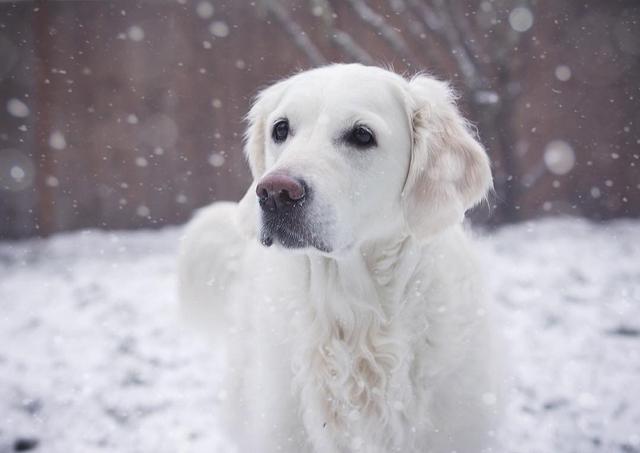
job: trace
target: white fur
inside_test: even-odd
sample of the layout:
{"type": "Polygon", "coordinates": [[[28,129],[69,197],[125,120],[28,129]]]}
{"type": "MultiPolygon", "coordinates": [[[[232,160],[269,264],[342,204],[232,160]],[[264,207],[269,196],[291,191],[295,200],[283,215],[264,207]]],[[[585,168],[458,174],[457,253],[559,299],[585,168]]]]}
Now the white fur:
{"type": "Polygon", "coordinates": [[[460,224],[465,210],[481,200],[492,184],[487,156],[458,112],[449,86],[424,74],[409,80],[383,69],[353,65],[332,65],[296,75],[262,91],[250,113],[246,149],[255,181],[271,170],[286,171],[306,179],[314,193],[311,209],[314,232],[332,247],[329,253],[310,248],[293,251],[277,246],[265,249],[255,237],[261,227],[254,183],[240,203],[217,203],[200,211],[187,228],[180,257],[180,295],[187,312],[226,345],[228,358],[227,395],[223,421],[242,452],[479,452],[489,447],[500,395],[488,308],[473,249],[460,224]],[[354,151],[336,140],[337,134],[355,121],[365,122],[376,132],[377,148],[354,151]],[[293,132],[285,144],[277,145],[270,140],[270,125],[282,115],[289,119],[293,132]]]}

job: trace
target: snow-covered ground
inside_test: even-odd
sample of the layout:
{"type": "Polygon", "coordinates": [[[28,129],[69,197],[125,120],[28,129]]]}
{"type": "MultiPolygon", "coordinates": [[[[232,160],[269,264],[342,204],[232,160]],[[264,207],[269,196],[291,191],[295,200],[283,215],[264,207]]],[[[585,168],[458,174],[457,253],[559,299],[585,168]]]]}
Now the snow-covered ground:
{"type": "MultiPolygon", "coordinates": [[[[175,295],[175,250],[181,230],[173,228],[154,232],[84,232],[60,235],[51,239],[0,243],[0,453],[12,452],[16,442],[39,441],[37,451],[52,453],[132,452],[149,453],[208,453],[229,451],[216,429],[215,418],[219,402],[215,381],[221,370],[205,342],[180,326],[175,295]]],[[[545,453],[640,452],[640,220],[595,224],[575,219],[553,219],[507,227],[479,238],[493,295],[498,302],[516,376],[503,430],[504,452],[545,453]]]]}

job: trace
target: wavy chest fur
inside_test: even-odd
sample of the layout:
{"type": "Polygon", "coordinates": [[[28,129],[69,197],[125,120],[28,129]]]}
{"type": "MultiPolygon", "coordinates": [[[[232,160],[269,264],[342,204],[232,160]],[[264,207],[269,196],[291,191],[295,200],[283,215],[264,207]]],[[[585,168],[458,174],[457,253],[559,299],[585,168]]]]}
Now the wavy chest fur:
{"type": "Polygon", "coordinates": [[[389,451],[406,442],[399,434],[411,426],[406,422],[416,404],[413,347],[416,341],[425,343],[427,320],[411,318],[412,291],[417,291],[421,283],[413,278],[420,259],[419,248],[408,238],[382,250],[372,250],[369,256],[360,255],[339,261],[318,257],[309,258],[309,305],[300,308],[295,324],[297,332],[294,360],[295,383],[302,400],[304,422],[316,448],[328,451],[352,450],[365,447],[365,443],[377,444],[389,451]]]}

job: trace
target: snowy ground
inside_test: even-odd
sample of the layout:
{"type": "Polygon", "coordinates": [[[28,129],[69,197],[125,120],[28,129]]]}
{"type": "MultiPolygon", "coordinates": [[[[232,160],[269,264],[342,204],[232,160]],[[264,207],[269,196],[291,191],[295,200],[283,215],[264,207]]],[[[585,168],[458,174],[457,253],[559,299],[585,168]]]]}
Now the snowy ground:
{"type": "MultiPolygon", "coordinates": [[[[214,418],[219,405],[214,380],[220,369],[202,341],[180,327],[176,313],[174,264],[179,229],[156,232],[110,233],[86,232],[61,235],[46,241],[0,243],[0,453],[12,452],[17,442],[39,441],[35,450],[50,453],[136,452],[145,453],[208,453],[228,451],[216,431],[214,418]]],[[[544,220],[510,227],[480,239],[493,294],[498,302],[515,364],[516,381],[503,432],[505,453],[545,453],[640,452],[640,222],[625,221],[598,225],[578,220],[544,220]]]]}

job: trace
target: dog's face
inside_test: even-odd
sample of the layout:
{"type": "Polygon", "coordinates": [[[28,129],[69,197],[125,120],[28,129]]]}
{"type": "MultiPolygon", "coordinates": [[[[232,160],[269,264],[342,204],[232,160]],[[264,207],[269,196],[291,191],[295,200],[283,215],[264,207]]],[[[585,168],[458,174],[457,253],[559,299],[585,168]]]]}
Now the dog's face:
{"type": "Polygon", "coordinates": [[[358,65],[333,65],[301,73],[278,83],[261,92],[249,114],[246,150],[254,177],[253,194],[243,201],[259,211],[257,230],[262,244],[338,255],[364,242],[376,240],[403,230],[422,238],[428,237],[461,220],[465,211],[483,197],[491,184],[489,165],[485,152],[472,136],[456,108],[448,85],[426,76],[420,76],[410,81],[383,69],[358,65]]]}

